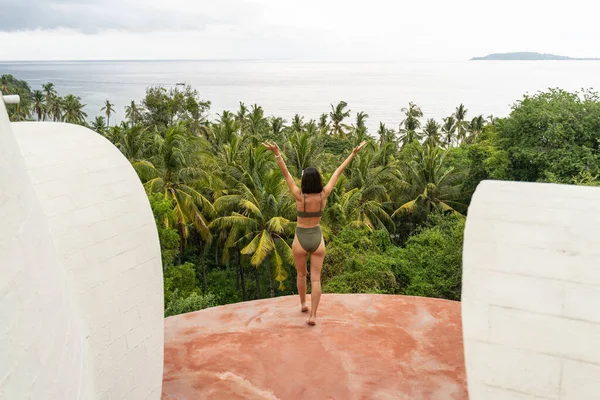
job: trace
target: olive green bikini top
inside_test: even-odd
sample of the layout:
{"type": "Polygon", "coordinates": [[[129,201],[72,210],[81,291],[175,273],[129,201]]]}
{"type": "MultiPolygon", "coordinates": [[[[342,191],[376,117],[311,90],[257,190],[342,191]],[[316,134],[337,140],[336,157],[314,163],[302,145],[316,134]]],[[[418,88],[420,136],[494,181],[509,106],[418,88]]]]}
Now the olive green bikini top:
{"type": "Polygon", "coordinates": [[[306,209],[306,194],[303,194],[304,198],[304,211],[301,211],[297,210],[297,216],[300,217],[306,218],[311,217],[320,217],[323,215],[322,206],[323,205],[322,198],[322,193],[319,193],[320,197],[320,210],[317,212],[307,212],[306,209]]]}

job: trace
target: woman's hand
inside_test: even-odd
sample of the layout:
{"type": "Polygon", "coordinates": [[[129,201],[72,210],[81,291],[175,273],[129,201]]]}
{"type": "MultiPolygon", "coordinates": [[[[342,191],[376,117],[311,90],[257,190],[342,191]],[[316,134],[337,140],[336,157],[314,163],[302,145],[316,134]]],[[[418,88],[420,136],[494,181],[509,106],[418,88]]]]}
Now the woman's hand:
{"type": "Polygon", "coordinates": [[[263,146],[264,145],[266,149],[273,152],[276,156],[280,154],[280,151],[278,146],[275,142],[271,141],[267,141],[263,142],[263,146]]]}
{"type": "Polygon", "coordinates": [[[367,143],[368,142],[364,141],[357,146],[353,149],[352,154],[355,156],[367,143]]]}

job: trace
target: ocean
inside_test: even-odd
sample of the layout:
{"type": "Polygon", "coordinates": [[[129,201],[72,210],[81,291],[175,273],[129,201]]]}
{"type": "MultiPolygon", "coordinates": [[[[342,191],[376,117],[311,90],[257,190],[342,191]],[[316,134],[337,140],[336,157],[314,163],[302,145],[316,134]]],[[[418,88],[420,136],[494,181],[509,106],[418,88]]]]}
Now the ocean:
{"type": "Polygon", "coordinates": [[[116,106],[116,120],[124,119],[124,107],[132,100],[139,102],[143,97],[147,87],[157,85],[173,87],[180,82],[188,83],[198,90],[202,98],[211,101],[210,119],[225,110],[237,111],[240,100],[249,106],[255,103],[263,107],[267,116],[280,116],[289,121],[298,112],[306,121],[332,109],[330,105],[345,100],[352,113],[348,123],[353,123],[357,112],[364,111],[369,115],[368,124],[371,133],[375,133],[380,121],[395,129],[403,119],[401,109],[411,101],[420,106],[426,118],[441,119],[451,114],[461,102],[467,107],[469,119],[480,114],[500,117],[508,115],[513,104],[525,94],[556,87],[571,91],[600,87],[600,62],[590,61],[477,61],[441,62],[343,63],[280,61],[66,61],[62,62],[0,62],[0,74],[13,74],[16,78],[28,81],[33,89],[39,89],[44,82],[53,82],[60,95],[73,94],[81,97],[90,120],[97,115],[102,115],[100,109],[107,98],[116,106]]]}

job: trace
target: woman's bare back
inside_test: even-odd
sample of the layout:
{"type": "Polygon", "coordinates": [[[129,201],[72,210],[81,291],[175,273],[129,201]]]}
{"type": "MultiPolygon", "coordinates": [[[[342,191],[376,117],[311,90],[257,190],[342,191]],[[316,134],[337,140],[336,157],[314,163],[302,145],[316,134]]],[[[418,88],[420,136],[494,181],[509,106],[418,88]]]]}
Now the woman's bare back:
{"type": "MultiPolygon", "coordinates": [[[[324,212],[327,200],[327,196],[322,192],[320,197],[318,193],[313,193],[309,194],[306,194],[306,212],[317,212],[320,210],[324,212]],[[322,203],[320,202],[322,197],[322,203]]],[[[320,221],[322,217],[314,216],[316,217],[302,217],[298,216],[297,221],[297,226],[306,228],[313,227],[319,225],[320,221]]],[[[304,211],[304,194],[299,198],[301,199],[296,199],[296,210],[300,211],[304,211]]]]}

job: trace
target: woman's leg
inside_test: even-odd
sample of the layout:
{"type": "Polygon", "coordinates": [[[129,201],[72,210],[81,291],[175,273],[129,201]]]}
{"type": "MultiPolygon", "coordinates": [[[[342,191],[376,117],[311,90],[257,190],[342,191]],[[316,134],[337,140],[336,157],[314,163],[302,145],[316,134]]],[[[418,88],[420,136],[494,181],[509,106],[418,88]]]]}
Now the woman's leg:
{"type": "Polygon", "coordinates": [[[321,295],[321,283],[320,279],[321,275],[321,271],[325,255],[325,244],[323,239],[321,239],[321,243],[319,247],[315,252],[311,253],[310,263],[311,267],[310,275],[311,283],[311,306],[310,315],[307,323],[311,325],[315,324],[316,315],[321,295]]]}
{"type": "Polygon", "coordinates": [[[307,311],[306,302],[306,284],[307,268],[306,264],[307,258],[307,252],[303,249],[298,240],[295,236],[292,246],[292,250],[297,272],[297,286],[300,298],[301,303],[302,311],[307,311]]]}

